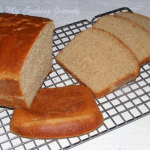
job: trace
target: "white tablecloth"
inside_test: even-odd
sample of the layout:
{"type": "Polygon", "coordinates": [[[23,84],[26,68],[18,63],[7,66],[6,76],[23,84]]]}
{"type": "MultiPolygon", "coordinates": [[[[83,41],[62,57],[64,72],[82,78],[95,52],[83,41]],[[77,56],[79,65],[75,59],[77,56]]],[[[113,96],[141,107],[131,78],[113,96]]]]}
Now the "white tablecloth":
{"type": "MultiPolygon", "coordinates": [[[[52,1],[48,0],[25,0],[27,1],[19,0],[0,0],[0,12],[18,13],[45,17],[53,19],[56,27],[64,25],[84,19],[90,20],[96,15],[118,8],[123,7],[129,7],[133,11],[150,17],[150,1],[146,0],[113,0],[115,1],[109,0],[105,1],[97,0],[56,0],[52,1]]],[[[106,134],[89,141],[71,149],[76,150],[82,149],[89,150],[93,149],[94,150],[132,150],[134,149],[139,150],[143,149],[144,150],[150,150],[150,116],[146,116],[146,117],[115,130],[106,134]]]]}

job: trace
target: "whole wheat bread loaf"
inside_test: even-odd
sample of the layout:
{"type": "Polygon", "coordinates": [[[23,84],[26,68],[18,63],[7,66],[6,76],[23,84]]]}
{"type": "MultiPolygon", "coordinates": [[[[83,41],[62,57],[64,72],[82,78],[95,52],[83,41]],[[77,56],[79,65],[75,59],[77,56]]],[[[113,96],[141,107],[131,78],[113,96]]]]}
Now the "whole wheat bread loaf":
{"type": "Polygon", "coordinates": [[[40,89],[34,99],[31,105],[30,109],[24,110],[26,109],[14,109],[14,110],[10,124],[10,130],[14,133],[24,137],[33,138],[59,138],[76,136],[87,133],[101,126],[103,122],[103,118],[101,113],[90,90],[86,87],[82,85],[76,85],[72,86],[69,86],[57,88],[40,89]]]}
{"type": "Polygon", "coordinates": [[[76,36],[56,57],[57,62],[62,66],[70,73],[74,76],[81,82],[91,89],[95,97],[101,97],[107,94],[115,89],[120,86],[134,79],[138,76],[139,72],[139,64],[135,56],[126,45],[125,45],[118,39],[114,36],[108,32],[98,29],[90,28],[83,31],[76,36]]]}
{"type": "Polygon", "coordinates": [[[127,12],[120,12],[116,14],[115,15],[123,17],[128,19],[139,25],[144,28],[148,31],[150,32],[150,18],[147,17],[143,15],[137,13],[127,12]]]}
{"type": "Polygon", "coordinates": [[[54,26],[53,21],[49,19],[18,14],[19,15],[11,14],[4,13],[0,15],[0,105],[9,107],[18,108],[29,108],[36,93],[41,86],[45,78],[52,68],[52,41],[54,26]]]}
{"type": "Polygon", "coordinates": [[[142,65],[150,60],[150,34],[148,31],[137,24],[131,21],[130,20],[120,16],[108,15],[98,19],[96,23],[92,26],[95,28],[102,29],[109,32],[114,35],[118,38],[125,44],[129,47],[131,51],[135,54],[140,64],[141,67],[142,65]]]}

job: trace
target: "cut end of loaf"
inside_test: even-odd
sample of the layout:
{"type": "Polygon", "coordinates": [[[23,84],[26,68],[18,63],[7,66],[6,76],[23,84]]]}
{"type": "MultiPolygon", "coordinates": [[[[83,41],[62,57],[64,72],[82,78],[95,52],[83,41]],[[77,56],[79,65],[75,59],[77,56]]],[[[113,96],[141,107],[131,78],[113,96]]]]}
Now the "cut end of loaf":
{"type": "Polygon", "coordinates": [[[21,88],[25,97],[26,102],[28,106],[30,106],[34,97],[41,86],[44,80],[52,68],[52,41],[53,35],[54,25],[52,21],[49,22],[49,23],[44,26],[42,30],[38,36],[31,49],[27,57],[22,69],[21,74],[20,80],[21,88]]]}

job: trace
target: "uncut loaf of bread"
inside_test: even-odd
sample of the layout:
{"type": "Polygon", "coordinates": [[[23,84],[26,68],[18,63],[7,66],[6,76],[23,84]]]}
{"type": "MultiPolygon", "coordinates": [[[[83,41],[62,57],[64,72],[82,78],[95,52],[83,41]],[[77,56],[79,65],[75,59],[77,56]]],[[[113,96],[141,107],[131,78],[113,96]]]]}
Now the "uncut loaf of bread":
{"type": "Polygon", "coordinates": [[[30,109],[14,109],[14,110],[10,124],[10,128],[11,132],[24,137],[33,138],[60,138],[76,136],[87,133],[101,126],[103,122],[103,118],[101,113],[90,90],[86,87],[82,85],[72,85],[74,86],[69,86],[56,88],[40,89],[34,99],[31,105],[30,109]]]}
{"type": "Polygon", "coordinates": [[[56,57],[57,62],[65,69],[74,76],[81,82],[91,89],[95,97],[101,97],[105,95],[114,90],[120,86],[130,81],[135,79],[139,74],[139,64],[135,56],[126,45],[125,45],[118,39],[114,36],[108,32],[98,29],[90,28],[81,32],[59,53],[56,57]]]}
{"type": "Polygon", "coordinates": [[[116,13],[115,15],[123,17],[128,19],[139,25],[144,28],[148,31],[150,32],[150,18],[147,17],[143,15],[137,13],[125,12],[118,12],[120,13],[116,13]]]}
{"type": "Polygon", "coordinates": [[[4,106],[16,108],[29,108],[32,101],[43,82],[43,81],[52,68],[52,41],[54,26],[53,21],[49,19],[18,14],[19,15],[4,13],[0,15],[0,106],[4,106]]]}
{"type": "Polygon", "coordinates": [[[150,32],[149,32],[145,29],[139,25],[130,20],[120,16],[112,15],[107,15],[103,17],[98,19],[96,23],[92,26],[95,28],[102,29],[109,32],[114,35],[121,40],[124,44],[128,46],[133,53],[134,53],[138,60],[140,65],[141,66],[147,62],[150,61],[150,32]]]}

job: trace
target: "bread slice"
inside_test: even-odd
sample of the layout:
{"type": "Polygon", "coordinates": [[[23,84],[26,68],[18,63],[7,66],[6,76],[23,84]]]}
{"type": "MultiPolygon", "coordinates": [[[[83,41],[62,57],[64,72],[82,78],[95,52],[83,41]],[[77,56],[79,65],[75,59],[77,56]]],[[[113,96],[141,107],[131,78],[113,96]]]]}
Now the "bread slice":
{"type": "Polygon", "coordinates": [[[139,65],[137,60],[133,53],[130,50],[130,49],[114,36],[108,32],[98,29],[90,28],[83,31],[76,36],[56,57],[57,62],[73,75],[81,82],[91,89],[95,97],[101,97],[107,94],[115,89],[120,86],[134,79],[138,76],[139,72],[139,65]]]}
{"type": "Polygon", "coordinates": [[[52,42],[54,26],[53,21],[49,19],[18,14],[19,15],[3,13],[0,17],[0,105],[15,108],[29,108],[31,103],[37,92],[41,86],[44,80],[52,68],[52,42]]]}
{"type": "Polygon", "coordinates": [[[114,35],[118,38],[125,44],[129,47],[131,51],[135,54],[140,64],[141,67],[142,65],[150,60],[150,33],[145,29],[133,22],[128,19],[118,16],[111,15],[107,15],[103,17],[98,19],[96,23],[92,26],[95,28],[102,29],[107,31],[114,35]]]}
{"type": "Polygon", "coordinates": [[[139,25],[144,28],[148,31],[150,32],[150,18],[147,17],[143,15],[137,13],[127,12],[120,12],[116,14],[115,15],[123,17],[128,19],[139,25]]]}
{"type": "Polygon", "coordinates": [[[86,87],[82,85],[72,85],[74,86],[69,86],[56,88],[40,89],[37,93],[36,97],[31,105],[30,109],[27,110],[23,109],[16,109],[14,110],[10,124],[10,130],[14,133],[24,137],[33,138],[60,138],[76,136],[84,134],[96,129],[101,126],[103,122],[103,118],[101,113],[90,90],[86,87]]]}

